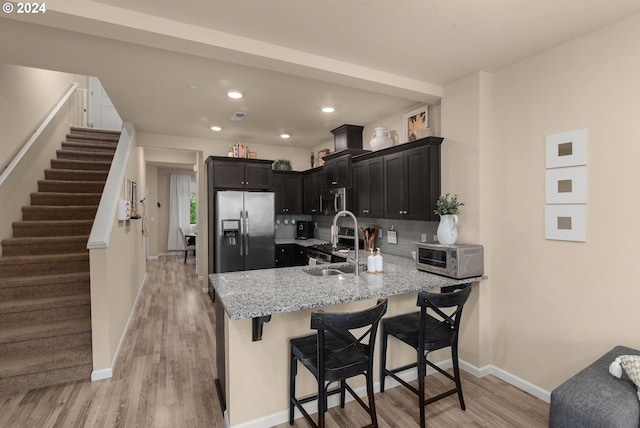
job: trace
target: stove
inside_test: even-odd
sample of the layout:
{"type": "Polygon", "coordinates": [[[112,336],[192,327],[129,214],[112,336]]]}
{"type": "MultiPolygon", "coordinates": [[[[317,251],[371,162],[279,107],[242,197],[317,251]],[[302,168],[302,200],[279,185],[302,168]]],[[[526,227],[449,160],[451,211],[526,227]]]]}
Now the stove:
{"type": "MultiPolygon", "coordinates": [[[[346,255],[343,257],[332,254],[336,251],[343,250],[354,250],[353,237],[355,232],[353,228],[344,227],[340,227],[338,233],[340,237],[335,249],[330,243],[313,245],[307,248],[307,257],[316,259],[316,263],[334,263],[346,261],[346,255]]],[[[359,239],[359,248],[363,248],[363,240],[359,239]]]]}

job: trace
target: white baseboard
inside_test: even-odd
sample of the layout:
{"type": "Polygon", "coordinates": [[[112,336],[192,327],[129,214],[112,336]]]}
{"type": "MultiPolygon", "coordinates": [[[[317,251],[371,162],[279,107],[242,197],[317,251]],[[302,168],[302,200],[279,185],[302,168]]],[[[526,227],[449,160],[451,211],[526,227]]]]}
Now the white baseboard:
{"type": "MultiPolygon", "coordinates": [[[[474,376],[480,378],[491,374],[520,389],[548,403],[550,400],[550,392],[544,390],[522,379],[496,367],[491,365],[478,368],[460,359],[460,369],[465,371],[474,376]]],[[[280,412],[240,424],[230,426],[227,415],[225,417],[225,428],[267,428],[287,422],[288,422],[288,410],[280,412]]],[[[413,381],[417,379],[417,371],[415,370],[408,370],[399,374],[400,378],[407,382],[413,381]]],[[[305,410],[311,415],[317,413],[317,403],[313,402],[304,405],[305,410]]],[[[397,381],[389,377],[385,382],[385,390],[401,385],[397,381]]],[[[332,396],[328,398],[328,408],[339,406],[339,396],[332,396]]],[[[450,368],[452,364],[451,358],[437,363],[440,368],[445,369],[450,368]]],[[[366,388],[363,386],[353,390],[361,397],[366,397],[366,388]]],[[[374,383],[374,390],[376,393],[380,391],[380,382],[374,383]]],[[[294,418],[299,418],[303,415],[296,408],[294,418]]],[[[434,369],[427,367],[427,376],[434,373],[434,369]]],[[[347,394],[347,402],[355,400],[348,394],[347,394]]]]}
{"type": "Polygon", "coordinates": [[[135,300],[133,304],[127,321],[123,331],[111,363],[111,367],[97,370],[93,370],[91,374],[91,381],[103,380],[104,379],[111,378],[113,374],[113,369],[116,363],[119,356],[119,353],[126,337],[138,303],[143,288],[146,282],[147,274],[145,273],[140,286],[135,300]]]}
{"type": "Polygon", "coordinates": [[[107,369],[96,370],[92,371],[91,376],[91,381],[96,381],[111,378],[113,374],[113,370],[111,368],[107,368],[107,369]]]}
{"type": "Polygon", "coordinates": [[[147,260],[158,260],[159,258],[159,256],[149,256],[148,255],[147,260]]]}

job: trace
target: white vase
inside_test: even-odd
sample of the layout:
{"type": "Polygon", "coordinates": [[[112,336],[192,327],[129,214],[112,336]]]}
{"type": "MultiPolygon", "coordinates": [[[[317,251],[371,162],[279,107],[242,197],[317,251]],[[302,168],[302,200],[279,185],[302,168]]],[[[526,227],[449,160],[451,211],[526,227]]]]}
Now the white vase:
{"type": "Polygon", "coordinates": [[[376,151],[385,148],[393,146],[393,141],[391,137],[389,132],[386,127],[376,127],[374,133],[370,142],[370,147],[372,151],[376,151]]]}
{"type": "Polygon", "coordinates": [[[458,216],[453,214],[446,215],[440,215],[440,222],[437,229],[437,235],[438,241],[442,244],[448,245],[455,244],[457,237],[457,232],[458,216]]]}

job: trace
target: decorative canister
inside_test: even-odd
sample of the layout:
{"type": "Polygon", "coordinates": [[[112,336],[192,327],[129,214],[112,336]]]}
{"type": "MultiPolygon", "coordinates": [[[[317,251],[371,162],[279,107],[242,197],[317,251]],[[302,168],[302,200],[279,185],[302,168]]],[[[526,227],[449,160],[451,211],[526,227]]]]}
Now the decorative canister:
{"type": "Polygon", "coordinates": [[[389,132],[386,127],[376,127],[374,133],[370,142],[370,147],[372,151],[376,151],[382,149],[390,147],[393,145],[393,141],[389,132]]]}

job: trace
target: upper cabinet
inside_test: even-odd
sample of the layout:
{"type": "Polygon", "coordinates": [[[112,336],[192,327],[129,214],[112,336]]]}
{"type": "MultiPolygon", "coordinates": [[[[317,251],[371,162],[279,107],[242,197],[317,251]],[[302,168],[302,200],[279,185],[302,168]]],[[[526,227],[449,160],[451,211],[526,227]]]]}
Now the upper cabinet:
{"type": "Polygon", "coordinates": [[[352,184],[351,172],[352,162],[351,157],[357,155],[368,152],[362,149],[362,126],[345,124],[331,131],[334,135],[335,152],[324,157],[325,162],[324,166],[325,180],[325,185],[327,189],[344,187],[349,188],[352,184]]]}
{"type": "Polygon", "coordinates": [[[388,154],[383,157],[384,167],[384,217],[389,219],[426,220],[438,220],[433,212],[437,198],[440,193],[440,143],[442,139],[438,138],[438,144],[427,145],[409,148],[405,150],[388,154]]]}
{"type": "Polygon", "coordinates": [[[214,188],[229,189],[254,190],[270,190],[272,186],[271,182],[272,178],[272,165],[273,161],[257,159],[242,159],[219,157],[209,157],[206,162],[212,165],[213,183],[214,188]]]}
{"type": "Polygon", "coordinates": [[[303,186],[303,214],[317,215],[320,214],[320,194],[325,188],[325,174],[323,168],[318,168],[305,172],[302,178],[303,186]]]}
{"type": "Polygon", "coordinates": [[[355,216],[362,217],[383,218],[384,214],[383,171],[383,157],[376,157],[358,162],[354,164],[353,169],[355,204],[355,216]]]}
{"type": "Polygon", "coordinates": [[[325,160],[324,168],[325,178],[325,187],[330,188],[351,187],[351,156],[347,154],[341,156],[328,159],[325,160]]]}
{"type": "Polygon", "coordinates": [[[302,184],[302,177],[299,172],[289,171],[273,171],[272,183],[275,194],[275,214],[303,214],[302,204],[303,191],[302,184]]]}

